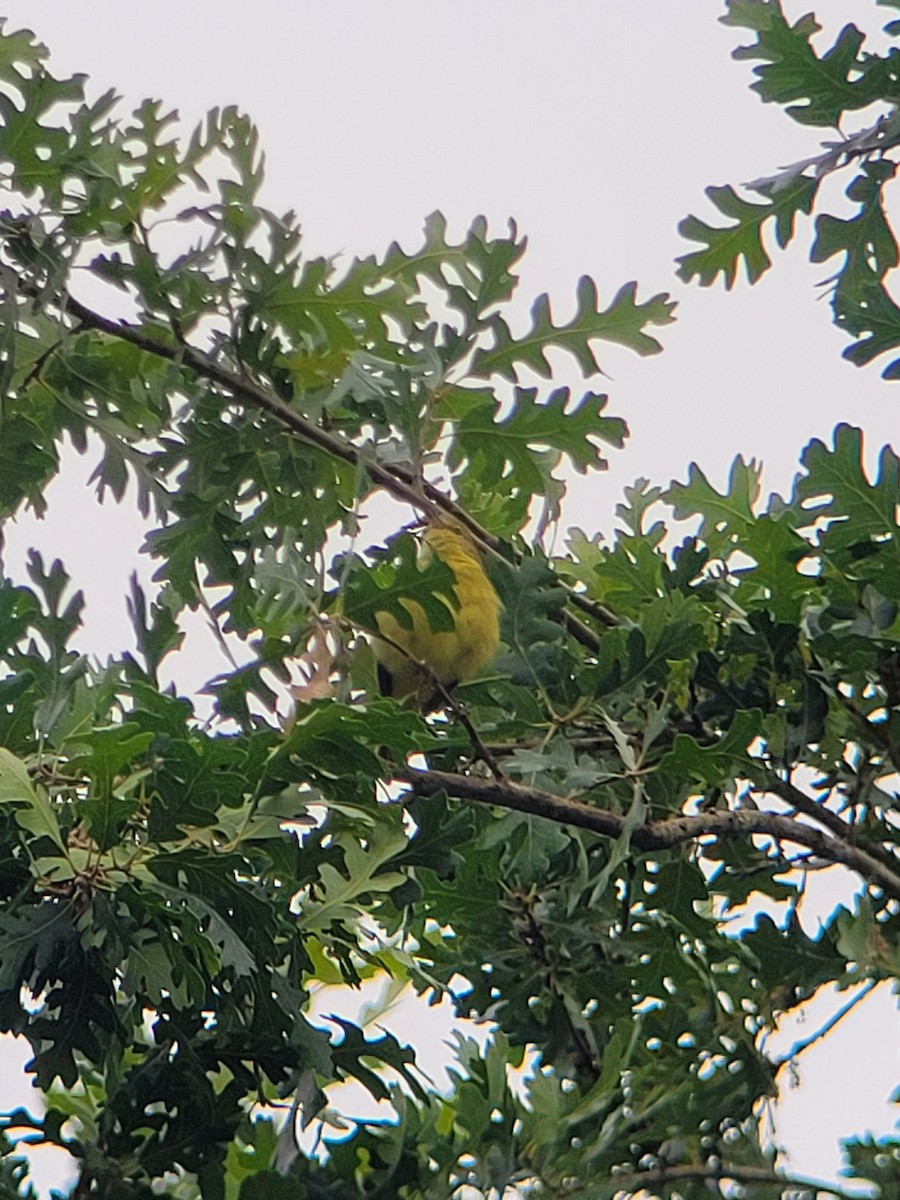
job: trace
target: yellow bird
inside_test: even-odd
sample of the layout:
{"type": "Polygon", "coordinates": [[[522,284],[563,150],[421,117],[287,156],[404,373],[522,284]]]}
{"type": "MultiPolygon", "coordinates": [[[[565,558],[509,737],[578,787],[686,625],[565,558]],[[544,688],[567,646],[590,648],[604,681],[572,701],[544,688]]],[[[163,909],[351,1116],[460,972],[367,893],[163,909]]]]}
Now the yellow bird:
{"type": "Polygon", "coordinates": [[[443,524],[432,524],[424,535],[425,547],[451,568],[456,579],[453,588],[458,604],[455,609],[445,597],[438,597],[453,613],[455,628],[451,631],[433,631],[423,608],[414,600],[400,600],[412,618],[412,628],[405,628],[388,612],[376,613],[378,630],[388,641],[377,639],[375,645],[379,683],[382,693],[428,709],[441,699],[436,693],[435,678],[448,690],[458,683],[474,678],[490,663],[498,650],[500,601],[483,568],[478,551],[462,526],[443,524]],[[420,667],[423,662],[430,669],[431,676],[420,667]]]}

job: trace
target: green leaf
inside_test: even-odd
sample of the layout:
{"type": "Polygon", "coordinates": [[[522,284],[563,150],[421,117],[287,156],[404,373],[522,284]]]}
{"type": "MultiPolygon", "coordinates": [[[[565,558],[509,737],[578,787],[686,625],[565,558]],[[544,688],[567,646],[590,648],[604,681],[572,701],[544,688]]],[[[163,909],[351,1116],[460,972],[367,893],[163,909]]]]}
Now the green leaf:
{"type": "Polygon", "coordinates": [[[860,1180],[876,1186],[878,1190],[879,1200],[898,1200],[900,1196],[900,1138],[894,1136],[876,1137],[869,1135],[863,1137],[846,1140],[842,1143],[845,1157],[848,1165],[842,1174],[853,1180],[860,1180]]]}
{"type": "Polygon", "coordinates": [[[870,483],[865,467],[862,430],[843,423],[835,428],[833,449],[819,439],[813,439],[805,449],[801,458],[803,473],[797,476],[791,502],[797,512],[803,514],[804,524],[818,523],[821,530],[817,539],[819,550],[840,568],[875,584],[884,596],[900,601],[900,549],[898,515],[900,500],[900,458],[888,447],[882,448],[875,477],[870,483]]]}
{"type": "Polygon", "coordinates": [[[743,777],[754,778],[760,770],[749,754],[749,746],[760,734],[760,713],[751,710],[737,713],[727,732],[712,745],[702,746],[691,736],[681,733],[676,735],[672,747],[661,764],[664,769],[711,787],[721,786],[729,781],[743,777]]]}
{"type": "Polygon", "coordinates": [[[620,615],[636,616],[643,605],[657,600],[663,588],[664,559],[651,539],[619,536],[612,550],[601,548],[599,534],[593,542],[588,542],[580,531],[572,531],[570,538],[571,551],[582,565],[579,576],[592,598],[611,607],[620,615]]]}
{"type": "MultiPolygon", "coordinates": [[[[752,86],[765,101],[783,104],[791,117],[804,124],[837,126],[844,111],[865,107],[874,100],[872,73],[864,70],[865,62],[859,51],[865,38],[855,26],[847,25],[841,31],[832,47],[819,56],[810,41],[821,29],[813,14],[807,14],[791,26],[784,16],[780,0],[727,0],[727,14],[721,18],[723,24],[748,28],[757,34],[756,43],[736,49],[732,54],[735,59],[762,59],[764,64],[753,68],[758,80],[752,86]]],[[[880,71],[874,86],[879,87],[886,81],[880,71]]]]}
{"type": "Polygon", "coordinates": [[[711,226],[691,215],[679,224],[678,231],[684,238],[702,243],[703,249],[692,251],[678,258],[678,276],[686,282],[698,277],[701,286],[710,286],[721,273],[727,290],[733,287],[742,258],[749,282],[756,283],[772,264],[763,241],[763,230],[768,221],[773,221],[777,245],[782,249],[793,239],[797,213],[811,213],[819,182],[801,175],[790,180],[782,187],[769,186],[766,203],[755,203],[740,197],[732,187],[707,187],[706,194],[721,213],[732,220],[731,224],[720,227],[711,226]]]}
{"type": "Polygon", "coordinates": [[[325,259],[310,260],[301,266],[294,277],[282,275],[273,279],[271,286],[259,294],[254,310],[256,315],[263,316],[283,325],[297,342],[302,344],[304,338],[325,339],[332,346],[351,348],[362,344],[389,349],[386,320],[392,317],[407,333],[420,308],[413,298],[413,289],[400,279],[388,277],[373,257],[363,260],[355,259],[336,281],[333,265],[325,259]]]}
{"type": "MultiPolygon", "coordinates": [[[[180,872],[183,876],[181,887],[171,887],[157,878],[152,885],[176,911],[180,909],[189,910],[202,927],[204,936],[217,948],[221,955],[221,966],[235,970],[236,975],[248,975],[255,972],[256,964],[252,951],[233,926],[232,914],[227,911],[222,915],[210,904],[189,889],[196,885],[197,875],[194,870],[189,873],[183,870],[183,865],[179,863],[180,872]]],[[[173,863],[171,859],[166,863],[157,860],[153,868],[156,874],[158,869],[173,863]]],[[[212,871],[204,871],[207,879],[211,878],[212,871]]],[[[148,968],[151,964],[145,959],[143,967],[148,968]]],[[[231,893],[235,895],[235,888],[230,888],[231,893]]]]}
{"type": "Polygon", "coordinates": [[[755,520],[740,540],[739,549],[754,560],[753,564],[737,569],[735,574],[748,585],[741,587],[741,602],[749,608],[768,609],[778,622],[797,622],[807,599],[818,591],[819,582],[817,576],[802,573],[797,567],[811,556],[811,547],[795,530],[789,518],[764,514],[755,520]]]}
{"type": "Polygon", "coordinates": [[[20,85],[31,73],[38,74],[43,68],[43,64],[49,53],[47,47],[36,39],[34,34],[28,29],[7,32],[4,18],[4,26],[0,27],[0,77],[4,82],[20,85]]]}
{"type": "Polygon", "coordinates": [[[0,990],[5,992],[18,989],[30,979],[30,970],[45,971],[61,953],[61,944],[67,946],[72,937],[69,907],[58,903],[48,903],[43,905],[24,909],[20,913],[0,915],[0,945],[2,952],[0,959],[0,990]]]}
{"type": "Polygon", "coordinates": [[[153,732],[142,730],[136,722],[128,722],[123,724],[104,728],[98,728],[80,733],[70,753],[70,764],[74,770],[82,773],[90,778],[92,794],[100,799],[110,796],[121,779],[144,754],[153,740],[153,732]]]}
{"type": "Polygon", "coordinates": [[[511,269],[524,253],[525,240],[518,241],[515,224],[511,221],[509,237],[504,239],[488,239],[485,217],[476,218],[463,242],[455,245],[447,241],[447,219],[439,212],[433,212],[425,220],[425,240],[421,249],[409,255],[405,254],[396,242],[390,246],[383,261],[382,268],[386,276],[404,279],[408,284],[417,286],[422,277],[448,292],[451,299],[465,311],[469,310],[469,303],[460,304],[460,289],[455,282],[459,280],[466,296],[471,299],[473,315],[479,316],[495,303],[508,301],[518,281],[511,269]]]}
{"type": "Polygon", "coordinates": [[[334,922],[355,922],[363,909],[366,898],[388,893],[405,882],[406,876],[398,870],[383,870],[385,866],[406,848],[407,836],[400,830],[395,830],[391,835],[383,834],[377,845],[367,849],[350,839],[343,845],[343,871],[326,862],[320,867],[318,881],[310,898],[300,903],[304,927],[312,932],[327,931],[334,922]]]}
{"type": "Polygon", "coordinates": [[[33,784],[25,764],[4,748],[0,746],[0,804],[7,803],[20,804],[24,806],[15,810],[15,818],[18,824],[37,838],[48,837],[65,856],[66,852],[65,840],[62,835],[57,815],[43,790],[33,784]]]}
{"type": "Polygon", "coordinates": [[[391,1094],[387,1085],[365,1065],[363,1059],[376,1059],[397,1072],[420,1100],[425,1100],[426,1093],[415,1073],[410,1068],[415,1064],[415,1055],[411,1047],[403,1047],[393,1035],[385,1034],[376,1039],[366,1040],[362,1030],[355,1024],[338,1016],[333,1016],[329,1019],[339,1027],[343,1035],[340,1042],[332,1049],[336,1065],[364,1083],[371,1095],[378,1099],[389,1099],[391,1094]]]}
{"type": "MultiPolygon", "coordinates": [[[[813,262],[821,262],[841,254],[841,264],[833,282],[832,303],[835,323],[857,340],[844,351],[844,356],[857,365],[865,365],[880,355],[894,351],[900,343],[900,314],[885,286],[885,277],[900,261],[897,243],[884,211],[884,189],[895,177],[896,165],[884,159],[863,162],[862,169],[847,189],[846,195],[859,206],[857,214],[847,220],[828,214],[819,215],[816,225],[817,235],[810,256],[813,262]]],[[[883,378],[892,379],[900,372],[900,360],[894,359],[883,370],[883,378]]]]}
{"type": "Polygon", "coordinates": [[[811,262],[824,262],[838,253],[843,255],[839,289],[849,291],[881,278],[898,263],[898,249],[896,239],[886,218],[883,206],[883,187],[896,176],[896,164],[882,159],[865,164],[846,190],[846,196],[858,204],[857,215],[845,219],[822,213],[816,220],[816,238],[810,254],[811,262]]]}
{"type": "Polygon", "coordinates": [[[546,351],[554,347],[565,349],[575,357],[585,377],[602,372],[591,345],[595,338],[623,345],[643,355],[659,353],[663,349],[659,342],[645,331],[646,325],[665,325],[674,320],[672,313],[674,305],[663,292],[640,304],[636,300],[636,284],[628,283],[621,287],[606,310],[599,310],[596,284],[585,275],[577,286],[577,313],[569,323],[557,326],[553,324],[548,295],[542,295],[534,303],[531,314],[531,328],[520,338],[513,337],[505,320],[498,315],[488,322],[495,344],[490,348],[477,350],[470,373],[486,379],[494,374],[512,381],[518,380],[517,365],[527,366],[542,378],[549,379],[552,373],[546,351]]]}
{"type": "Polygon", "coordinates": [[[455,576],[451,568],[436,556],[425,553],[419,543],[408,533],[390,540],[386,548],[370,552],[376,560],[374,566],[359,559],[346,556],[336,560],[334,570],[343,579],[336,598],[344,617],[371,632],[377,629],[376,613],[389,612],[405,628],[412,628],[412,617],[402,601],[413,599],[423,610],[432,629],[436,631],[451,631],[454,627],[454,611],[458,605],[454,589],[455,576]]]}
{"type": "Polygon", "coordinates": [[[783,1010],[813,995],[817,988],[834,977],[840,970],[843,962],[828,931],[822,931],[817,938],[809,938],[801,929],[794,913],[784,928],[778,927],[767,914],[762,914],[757,920],[754,929],[742,939],[747,953],[753,955],[756,967],[760,971],[768,989],[776,992],[783,1010]]]}
{"type": "Polygon", "coordinates": [[[432,740],[417,714],[408,711],[399,716],[396,704],[385,700],[376,700],[364,706],[346,706],[328,702],[299,707],[291,730],[280,753],[294,757],[319,779],[332,779],[336,796],[347,799],[365,792],[382,774],[382,763],[369,747],[378,744],[380,738],[386,739],[399,754],[428,746],[432,740]]]}
{"type": "Polygon", "coordinates": [[[129,583],[130,594],[127,600],[128,614],[135,632],[138,648],[144,659],[147,671],[152,679],[156,678],[159,665],[168,654],[178,650],[182,644],[185,635],[178,625],[171,598],[165,595],[148,606],[145,594],[138,582],[136,573],[132,573],[129,583]]]}
{"type": "MultiPolygon", "coordinates": [[[[836,318],[836,323],[858,339],[843,352],[845,357],[859,367],[866,365],[882,354],[891,353],[900,345],[900,309],[881,285],[871,283],[860,290],[858,300],[842,303],[840,314],[836,318]]],[[[893,381],[900,377],[900,358],[895,358],[882,370],[882,377],[886,380],[893,381]]]]}
{"type": "Polygon", "coordinates": [[[496,487],[504,477],[512,476],[519,487],[533,494],[545,494],[548,489],[548,470],[565,454],[580,473],[606,465],[596,441],[601,440],[619,448],[623,445],[627,430],[622,419],[603,415],[608,396],[586,393],[576,404],[570,404],[569,388],[556,389],[545,401],[539,402],[537,389],[516,388],[503,416],[497,420],[502,405],[493,398],[480,406],[471,406],[459,417],[453,441],[448,451],[448,462],[455,470],[467,459],[469,468],[486,490],[496,487]],[[548,448],[556,452],[548,462],[540,455],[548,448]]]}
{"type": "Polygon", "coordinates": [[[178,985],[175,980],[169,955],[164,947],[149,930],[142,930],[137,935],[128,953],[127,965],[122,984],[127,994],[145,996],[152,1004],[160,1004],[166,996],[174,996],[182,999],[178,985]]]}
{"type": "Polygon", "coordinates": [[[687,484],[672,483],[663,496],[672,504],[675,520],[684,520],[697,515],[702,516],[698,534],[706,543],[713,554],[726,558],[729,551],[752,526],[754,519],[754,507],[759,497],[761,466],[752,460],[748,463],[740,455],[732,461],[726,492],[718,493],[695,462],[689,465],[687,484]]]}

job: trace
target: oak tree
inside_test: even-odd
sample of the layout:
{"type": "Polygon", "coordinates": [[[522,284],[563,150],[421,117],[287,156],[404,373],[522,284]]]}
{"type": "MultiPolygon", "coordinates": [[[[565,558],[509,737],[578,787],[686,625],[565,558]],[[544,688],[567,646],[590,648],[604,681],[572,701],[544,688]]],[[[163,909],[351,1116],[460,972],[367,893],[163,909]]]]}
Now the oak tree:
{"type": "MultiPolygon", "coordinates": [[[[27,583],[0,578],[0,1027],[31,1043],[30,1073],[46,1104],[4,1113],[0,1195],[32,1195],[15,1140],[55,1143],[74,1155],[79,1197],[429,1197],[520,1192],[546,1197],[816,1195],[817,1182],[782,1174],[758,1124],[783,1064],[767,1052],[766,1033],[827,984],[855,1000],[898,975],[900,699],[900,461],[888,447],[867,475],[860,430],[846,425],[807,446],[790,493],[761,502],[758,467],[736,457],[724,493],[695,465],[684,482],[628,489],[611,533],[573,529],[551,554],[541,535],[560,515],[567,471],[596,471],[628,431],[598,386],[605,342],[653,355],[673,312],[668,296],[580,280],[575,317],[560,323],[540,295],[524,329],[507,317],[525,241],[477,220],[458,242],[434,213],[419,244],[351,261],[305,257],[296,217],[265,208],[257,133],[237,110],[217,110],[185,137],[157,102],[123,115],[111,93],[94,97],[80,78],[56,79],[31,33],[6,28],[0,37],[0,159],[7,194],[0,220],[0,518],[43,505],[66,442],[95,457],[99,500],[138,504],[150,522],[155,589],[131,588],[133,643],[102,664],[79,652],[80,575],[92,565],[90,531],[66,565],[31,554],[27,583]],[[402,601],[416,598],[438,629],[453,598],[447,567],[418,558],[410,516],[452,516],[475,538],[503,604],[501,653],[481,677],[446,693],[427,716],[378,694],[372,645],[379,611],[408,620],[402,601]],[[377,980],[490,1024],[486,1041],[457,1031],[447,1087],[436,1088],[417,1066],[415,1049],[371,1019],[323,1018],[312,1007],[318,992],[377,980]],[[202,606],[236,661],[208,686],[211,714],[161,681],[161,664],[182,645],[181,615],[202,606]],[[797,916],[808,876],[838,864],[858,879],[858,896],[811,936],[797,916]],[[335,1088],[351,1080],[383,1107],[378,1121],[342,1112],[335,1088]],[[581,366],[584,391],[555,386],[548,351],[563,349],[581,366]],[[399,534],[370,547],[365,519],[380,504],[399,534]],[[767,914],[734,924],[763,897],[767,914]]],[[[769,266],[765,228],[786,244],[828,173],[848,171],[855,218],[818,215],[814,258],[838,262],[833,307],[860,363],[896,347],[900,324],[884,278],[898,258],[883,202],[898,136],[895,53],[870,54],[852,26],[819,55],[811,17],[790,26],[777,0],[731,0],[726,21],[754,31],[755,88],[801,122],[827,127],[881,102],[883,116],[747,194],[712,188],[726,229],[688,218],[683,277],[733,282],[741,259],[754,280],[769,266]]],[[[847,1146],[851,1171],[897,1197],[900,1142],[858,1139],[847,1146]]]]}

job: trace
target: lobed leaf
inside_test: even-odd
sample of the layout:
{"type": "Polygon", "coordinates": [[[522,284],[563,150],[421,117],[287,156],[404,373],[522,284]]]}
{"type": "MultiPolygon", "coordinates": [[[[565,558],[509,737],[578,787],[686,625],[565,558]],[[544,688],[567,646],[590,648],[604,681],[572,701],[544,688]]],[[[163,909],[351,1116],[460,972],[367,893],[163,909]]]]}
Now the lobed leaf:
{"type": "Polygon", "coordinates": [[[799,176],[793,178],[782,188],[769,187],[765,203],[756,203],[742,198],[731,186],[706,188],[706,194],[723,215],[732,219],[732,224],[720,227],[711,226],[690,215],[679,224],[678,231],[686,238],[703,244],[703,249],[692,251],[678,258],[680,279],[688,282],[697,277],[702,286],[709,286],[721,275],[727,289],[733,287],[742,259],[750,284],[756,283],[772,264],[763,240],[763,231],[768,221],[774,221],[774,232],[778,247],[783,248],[793,239],[797,213],[811,213],[818,188],[818,180],[799,176]]]}
{"type": "Polygon", "coordinates": [[[881,70],[873,70],[868,56],[859,54],[865,37],[854,25],[848,24],[841,31],[830,49],[820,56],[810,42],[821,29],[812,13],[801,16],[792,27],[784,15],[781,0],[728,0],[726,13],[721,19],[723,24],[751,29],[756,35],[756,42],[733,51],[735,59],[764,60],[753,70],[758,79],[752,86],[764,101],[782,104],[794,119],[804,124],[837,126],[844,111],[865,107],[880,97],[882,88],[887,79],[883,62],[877,63],[881,70]]]}
{"type": "Polygon", "coordinates": [[[475,377],[487,378],[494,375],[513,381],[518,379],[517,366],[527,366],[542,378],[550,378],[552,373],[547,351],[554,347],[566,350],[575,357],[585,377],[603,372],[590,343],[598,339],[623,345],[642,355],[659,353],[663,349],[658,340],[646,332],[647,325],[664,325],[673,321],[673,304],[663,292],[640,304],[636,299],[636,283],[624,284],[605,310],[599,310],[596,283],[585,275],[577,284],[577,313],[570,322],[556,327],[553,322],[547,294],[538,297],[531,310],[531,327],[522,337],[514,337],[504,319],[498,314],[486,322],[493,336],[493,346],[476,350],[470,371],[475,377]]]}

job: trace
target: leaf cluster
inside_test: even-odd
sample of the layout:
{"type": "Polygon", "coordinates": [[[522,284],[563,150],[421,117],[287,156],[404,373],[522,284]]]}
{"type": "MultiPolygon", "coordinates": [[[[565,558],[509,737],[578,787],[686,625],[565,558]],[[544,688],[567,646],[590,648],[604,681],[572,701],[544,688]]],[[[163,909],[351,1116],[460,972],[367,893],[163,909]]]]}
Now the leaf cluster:
{"type": "MultiPolygon", "coordinates": [[[[544,296],[518,332],[509,307],[524,246],[515,229],[495,238],[481,219],[455,244],[439,214],[427,220],[422,247],[344,263],[304,257],[298,223],[261,206],[262,166],[253,125],[229,108],[183,138],[156,103],[120,118],[111,95],[88,102],[81,79],[54,80],[30,34],[0,36],[1,155],[10,201],[0,224],[1,516],[42,503],[65,437],[96,454],[100,498],[133,498],[157,521],[146,546],[158,561],[157,592],[130,591],[134,644],[102,666],[77,652],[82,598],[62,564],[31,556],[26,583],[0,578],[0,1028],[28,1039],[46,1111],[5,1113],[4,1133],[66,1147],[79,1165],[79,1194],[124,1197],[442,1197],[525,1188],[551,1196],[649,1191],[693,1197],[737,1183],[754,1198],[812,1190],[776,1174],[756,1121],[782,1066],[766,1053],[766,1033],[825,983],[859,994],[897,976],[898,865],[895,778],[900,765],[899,460],[885,448],[873,478],[865,472],[860,431],[846,426],[807,447],[791,494],[760,506],[758,467],[737,458],[723,493],[698,468],[664,492],[640,480],[625,496],[612,537],[575,531],[555,558],[520,536],[534,504],[552,518],[564,493],[560,465],[595,470],[626,433],[601,394],[524,386],[566,351],[590,378],[599,373],[598,340],[652,354],[671,305],[623,286],[604,308],[593,281],[580,282],[575,317],[558,325],[544,296]],[[356,545],[368,502],[379,497],[461,520],[478,540],[503,603],[503,650],[491,669],[427,718],[375,695],[364,631],[414,597],[437,627],[452,620],[452,572],[438,560],[423,565],[409,532],[363,554],[356,545]],[[447,1088],[430,1087],[411,1048],[380,1024],[397,994],[447,1002],[492,1030],[485,1046],[456,1031],[447,1088]],[[221,636],[243,638],[247,661],[211,683],[212,718],[160,683],[160,664],[180,648],[183,609],[203,604],[221,636]],[[837,863],[854,873],[860,894],[811,936],[801,919],[806,879],[837,863]],[[385,1002],[351,1019],[321,1016],[326,989],[384,983],[385,1002]],[[348,1080],[381,1107],[385,1119],[356,1118],[339,1097],[348,1080]],[[308,669],[289,719],[277,715],[295,659],[308,669]],[[670,549],[671,521],[692,522],[692,534],[670,549]],[[82,300],[82,277],[105,303],[82,300]]],[[[822,78],[790,97],[778,72],[760,76],[772,95],[825,114],[832,86],[855,105],[879,72],[847,67],[848,38],[822,78]]],[[[850,1161],[879,1185],[889,1176],[891,1147],[855,1145],[850,1161]]],[[[784,54],[809,28],[782,29],[772,0],[759,45],[784,54]]],[[[0,1178],[7,1193],[28,1185],[14,1156],[0,1178]]],[[[773,199],[786,241],[794,209],[773,199]]],[[[759,18],[762,8],[745,0],[730,15],[759,18]]],[[[705,271],[729,253],[717,240],[705,271]]]]}
{"type": "MultiPolygon", "coordinates": [[[[830,295],[834,322],[853,339],[843,355],[859,367],[891,354],[882,372],[884,379],[900,378],[900,362],[895,353],[900,341],[900,313],[886,280],[899,261],[896,239],[888,215],[900,130],[898,111],[898,49],[892,44],[881,54],[865,49],[866,37],[853,23],[843,26],[828,49],[820,52],[813,40],[822,30],[811,12],[791,24],[780,0],[727,0],[723,24],[750,31],[756,40],[734,50],[734,58],[756,62],[752,87],[766,103],[782,105],[789,116],[802,124],[836,129],[838,139],[823,142],[816,153],[773,174],[743,185],[753,199],[730,186],[709,186],[707,195],[728,225],[712,225],[691,214],[680,225],[681,234],[700,245],[678,259],[680,278],[709,286],[721,277],[727,288],[732,288],[742,263],[750,283],[754,283],[771,267],[770,238],[783,250],[796,236],[798,221],[823,203],[821,186],[832,177],[851,175],[844,191],[849,202],[840,212],[820,211],[816,216],[811,262],[832,264],[833,274],[824,281],[830,295]],[[864,112],[873,114],[867,125],[859,122],[864,112]]],[[[892,19],[883,30],[890,40],[900,35],[900,22],[892,19]]]]}

